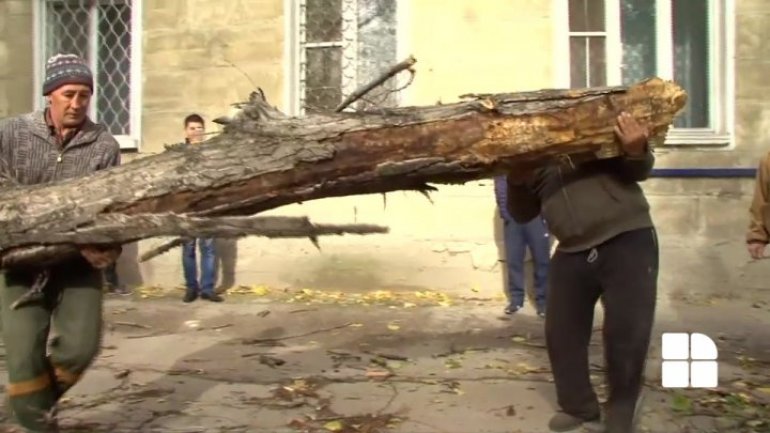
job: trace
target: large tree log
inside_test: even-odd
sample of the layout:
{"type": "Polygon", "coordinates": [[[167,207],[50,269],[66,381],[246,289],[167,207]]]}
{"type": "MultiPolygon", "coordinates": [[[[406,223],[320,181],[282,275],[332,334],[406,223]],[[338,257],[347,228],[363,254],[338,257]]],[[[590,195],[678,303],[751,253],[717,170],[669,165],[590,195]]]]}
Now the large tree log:
{"type": "MultiPolygon", "coordinates": [[[[526,164],[545,164],[566,156],[577,158],[613,157],[619,152],[613,129],[615,114],[624,109],[649,125],[654,143],[663,140],[674,117],[685,105],[686,95],[678,85],[655,78],[633,86],[578,90],[559,90],[474,96],[471,100],[454,104],[288,118],[254,93],[250,104],[217,136],[202,144],[148,157],[82,178],[45,185],[9,188],[0,192],[0,246],[7,248],[58,242],[62,235],[95,225],[100,214],[115,213],[130,215],[169,213],[185,213],[200,216],[250,215],[287,204],[326,197],[406,190],[427,191],[430,183],[459,183],[493,176],[526,164]]],[[[81,243],[77,237],[66,236],[67,242],[81,243]]]]}

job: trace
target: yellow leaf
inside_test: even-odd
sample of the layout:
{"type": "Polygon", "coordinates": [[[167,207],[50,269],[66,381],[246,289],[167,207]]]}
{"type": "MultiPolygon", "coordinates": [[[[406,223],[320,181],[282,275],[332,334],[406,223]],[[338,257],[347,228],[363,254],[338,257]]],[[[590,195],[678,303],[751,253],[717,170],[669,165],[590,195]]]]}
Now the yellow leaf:
{"type": "Polygon", "coordinates": [[[512,341],[518,343],[522,343],[526,341],[526,338],[519,336],[514,336],[512,339],[512,341]]]}
{"type": "Polygon", "coordinates": [[[458,360],[454,359],[447,359],[445,362],[445,366],[448,368],[453,369],[460,368],[463,366],[462,365],[458,360]]]}
{"type": "Polygon", "coordinates": [[[770,394],[770,387],[760,387],[762,388],[757,388],[757,391],[767,394],[770,394]]]}
{"type": "Polygon", "coordinates": [[[448,301],[441,301],[437,304],[443,307],[447,307],[451,305],[452,304],[448,301]]]}
{"type": "Polygon", "coordinates": [[[351,327],[361,327],[365,326],[361,323],[354,323],[349,326],[351,327]]]}
{"type": "Polygon", "coordinates": [[[405,302],[403,305],[404,308],[412,308],[417,306],[417,304],[410,302],[405,302]]]}
{"type": "Polygon", "coordinates": [[[329,431],[336,432],[341,431],[344,427],[344,426],[341,421],[337,420],[333,421],[330,421],[325,424],[324,423],[324,428],[329,431]]]}
{"type": "Polygon", "coordinates": [[[265,286],[261,285],[259,286],[253,286],[251,290],[252,293],[258,296],[264,296],[268,294],[270,290],[265,286]]]}
{"type": "Polygon", "coordinates": [[[396,324],[392,323],[391,323],[387,325],[388,329],[392,331],[398,331],[400,328],[400,326],[396,324]]]}

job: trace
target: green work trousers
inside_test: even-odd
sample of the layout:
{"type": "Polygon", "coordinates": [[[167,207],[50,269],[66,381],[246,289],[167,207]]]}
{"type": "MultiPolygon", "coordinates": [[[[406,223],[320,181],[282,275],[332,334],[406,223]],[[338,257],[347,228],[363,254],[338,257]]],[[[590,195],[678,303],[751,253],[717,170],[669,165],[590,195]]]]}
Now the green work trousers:
{"type": "Polygon", "coordinates": [[[99,352],[101,342],[102,320],[102,294],[100,273],[87,265],[78,262],[75,266],[58,266],[53,268],[46,288],[44,300],[11,309],[11,305],[28,290],[34,280],[34,274],[10,271],[0,274],[0,312],[8,378],[7,392],[8,412],[12,414],[14,421],[31,433],[55,431],[55,422],[49,419],[59,398],[77,382],[99,352]]]}

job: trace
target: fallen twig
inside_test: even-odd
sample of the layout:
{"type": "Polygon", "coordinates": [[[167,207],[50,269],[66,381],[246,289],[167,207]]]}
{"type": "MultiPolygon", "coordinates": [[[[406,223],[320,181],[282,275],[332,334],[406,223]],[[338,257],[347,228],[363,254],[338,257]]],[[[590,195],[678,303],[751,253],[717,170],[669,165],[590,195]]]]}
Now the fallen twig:
{"type": "Polygon", "coordinates": [[[150,326],[132,322],[126,322],[118,321],[116,322],[112,322],[113,325],[124,326],[140,328],[145,329],[152,329],[152,327],[150,326]]]}
{"type": "Polygon", "coordinates": [[[319,309],[315,308],[311,308],[307,309],[300,309],[289,311],[290,314],[305,312],[317,311],[319,309]]]}
{"type": "Polygon", "coordinates": [[[208,329],[215,330],[222,329],[234,326],[233,324],[229,323],[226,324],[213,326],[208,329]]]}
{"type": "Polygon", "coordinates": [[[389,360],[402,361],[408,361],[409,359],[410,358],[404,356],[392,354],[375,352],[364,350],[363,353],[364,353],[389,360]]]}
{"type": "Polygon", "coordinates": [[[278,341],[303,337],[317,334],[330,331],[344,328],[349,327],[354,323],[349,321],[348,323],[327,328],[325,328],[305,333],[281,337],[271,338],[263,338],[247,339],[242,341],[242,344],[247,345],[266,343],[270,343],[278,341]]]}

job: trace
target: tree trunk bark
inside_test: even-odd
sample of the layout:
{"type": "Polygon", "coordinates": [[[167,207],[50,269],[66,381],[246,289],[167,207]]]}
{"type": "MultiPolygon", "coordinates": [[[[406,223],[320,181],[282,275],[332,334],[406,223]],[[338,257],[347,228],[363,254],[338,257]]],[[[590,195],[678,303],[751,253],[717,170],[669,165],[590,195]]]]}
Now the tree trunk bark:
{"type": "MultiPolygon", "coordinates": [[[[606,158],[620,154],[613,130],[615,116],[624,109],[649,126],[653,144],[662,141],[675,116],[685,104],[686,94],[677,84],[653,78],[633,86],[577,90],[551,90],[506,94],[473,95],[471,100],[453,104],[288,118],[254,92],[249,104],[226,126],[223,132],[203,144],[175,149],[84,177],[43,186],[13,187],[0,191],[0,244],[3,248],[62,243],[81,243],[88,238],[77,233],[105,229],[103,214],[141,215],[174,213],[198,216],[222,216],[251,215],[287,204],[327,197],[405,190],[430,191],[429,183],[458,183],[490,177],[524,165],[544,165],[561,158],[606,158]]],[[[148,230],[144,237],[154,236],[156,231],[148,230]]]]}

